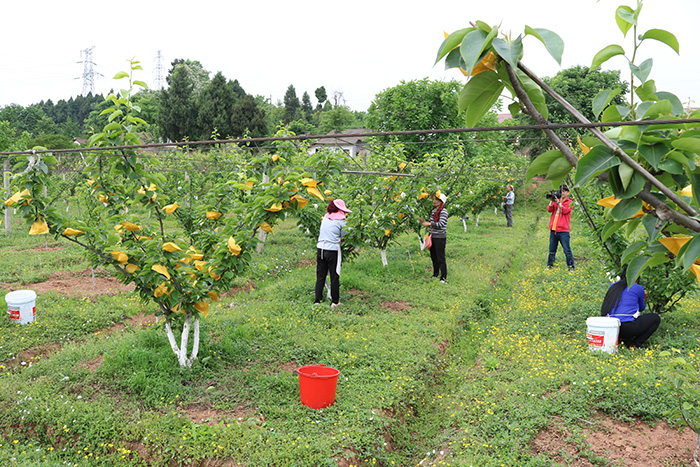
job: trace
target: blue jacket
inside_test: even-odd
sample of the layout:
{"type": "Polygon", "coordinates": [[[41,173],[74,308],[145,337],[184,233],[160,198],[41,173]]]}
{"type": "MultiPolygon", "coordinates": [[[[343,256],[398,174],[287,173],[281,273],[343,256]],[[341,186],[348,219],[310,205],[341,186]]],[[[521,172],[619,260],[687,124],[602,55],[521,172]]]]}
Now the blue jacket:
{"type": "Polygon", "coordinates": [[[618,318],[622,322],[630,322],[635,320],[634,314],[638,311],[640,312],[645,309],[645,292],[642,286],[636,283],[624,290],[616,307],[611,312],[608,316],[618,318]]]}

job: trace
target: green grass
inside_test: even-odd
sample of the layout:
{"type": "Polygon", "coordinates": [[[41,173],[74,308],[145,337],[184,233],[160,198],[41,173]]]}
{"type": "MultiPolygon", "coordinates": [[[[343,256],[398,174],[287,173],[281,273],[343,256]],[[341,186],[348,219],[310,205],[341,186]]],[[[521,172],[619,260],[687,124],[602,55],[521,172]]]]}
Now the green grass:
{"type": "MultiPolygon", "coordinates": [[[[222,298],[203,321],[199,359],[192,370],[180,370],[160,325],[108,333],[102,331],[136,314],[154,312],[155,306],[140,304],[132,293],[84,301],[46,293],[39,298],[38,321],[22,327],[0,319],[0,381],[1,419],[0,464],[7,465],[197,465],[226,461],[230,465],[261,466],[274,465],[335,466],[344,458],[354,465],[414,465],[555,466],[546,456],[533,457],[527,444],[555,419],[563,422],[583,448],[582,430],[597,412],[625,420],[637,417],[650,421],[663,419],[671,400],[661,349],[680,348],[693,361],[698,348],[697,296],[686,299],[678,312],[666,317],[648,349],[601,356],[587,351],[585,317],[595,315],[607,283],[581,225],[575,225],[571,246],[578,261],[576,274],[569,274],[558,257],[559,268],[545,272],[547,242],[546,217],[531,203],[531,210],[516,209],[514,229],[505,229],[503,214],[483,213],[478,227],[471,222],[465,235],[458,219],[450,219],[447,248],[449,285],[432,280],[429,255],[419,250],[417,236],[405,236],[388,249],[389,267],[382,267],[378,251],[364,250],[355,261],[344,263],[341,279],[341,309],[313,305],[315,242],[301,235],[289,219],[270,236],[259,263],[238,285],[255,285],[251,290],[222,298]],[[319,362],[340,369],[335,405],[322,410],[309,409],[299,403],[297,366],[319,362]],[[7,364],[20,352],[52,345],[53,353],[27,365],[7,364]]],[[[22,275],[29,279],[37,268],[49,274],[65,268],[50,258],[65,252],[58,250],[22,275]]],[[[6,251],[30,241],[15,235],[1,240],[6,251]]],[[[582,449],[588,461],[597,466],[611,465],[582,449]]]]}

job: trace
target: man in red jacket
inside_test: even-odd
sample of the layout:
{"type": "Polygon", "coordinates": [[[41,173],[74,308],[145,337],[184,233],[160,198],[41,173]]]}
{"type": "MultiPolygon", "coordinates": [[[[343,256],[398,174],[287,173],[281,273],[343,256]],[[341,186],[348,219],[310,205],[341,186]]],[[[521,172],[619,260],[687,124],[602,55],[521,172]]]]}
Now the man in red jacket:
{"type": "Polygon", "coordinates": [[[555,196],[550,202],[547,208],[548,212],[552,212],[549,225],[550,232],[549,253],[547,269],[551,269],[555,260],[558,244],[561,243],[570,273],[575,270],[574,260],[570,245],[570,227],[571,205],[572,201],[569,197],[570,192],[568,186],[562,184],[560,188],[561,194],[560,198],[555,196]]]}

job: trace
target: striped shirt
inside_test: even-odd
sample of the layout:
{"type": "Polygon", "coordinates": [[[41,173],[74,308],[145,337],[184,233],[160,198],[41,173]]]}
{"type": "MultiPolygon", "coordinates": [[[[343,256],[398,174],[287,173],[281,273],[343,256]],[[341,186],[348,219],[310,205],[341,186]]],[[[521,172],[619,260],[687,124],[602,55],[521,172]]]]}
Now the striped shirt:
{"type": "Polygon", "coordinates": [[[430,216],[430,224],[431,222],[430,231],[431,237],[436,238],[446,238],[446,233],[448,217],[448,213],[446,209],[443,208],[439,215],[439,222],[434,222],[434,216],[436,209],[433,209],[430,216]]]}

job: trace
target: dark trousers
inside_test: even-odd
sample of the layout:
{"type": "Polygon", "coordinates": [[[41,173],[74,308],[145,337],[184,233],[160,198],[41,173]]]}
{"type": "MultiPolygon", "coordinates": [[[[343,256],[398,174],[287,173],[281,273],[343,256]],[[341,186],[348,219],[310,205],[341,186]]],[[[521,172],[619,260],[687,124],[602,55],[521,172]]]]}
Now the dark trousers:
{"type": "Polygon", "coordinates": [[[317,249],[317,275],[315,289],[315,303],[321,303],[323,300],[323,290],[326,280],[326,276],[330,273],[331,302],[335,304],[339,303],[339,276],[337,272],[338,251],[317,249]]]}
{"type": "Polygon", "coordinates": [[[625,345],[630,346],[638,347],[645,343],[660,325],[660,318],[658,314],[652,313],[647,313],[640,316],[631,322],[623,322],[620,326],[620,339],[625,345]]]}
{"type": "Polygon", "coordinates": [[[515,205],[509,204],[505,204],[505,215],[507,222],[507,227],[512,227],[513,225],[513,216],[512,218],[513,212],[513,206],[515,205]]]}
{"type": "Polygon", "coordinates": [[[554,263],[559,242],[561,244],[566,258],[567,266],[573,269],[574,265],[574,260],[570,245],[570,236],[569,232],[558,232],[550,231],[548,266],[552,266],[554,263]]]}
{"type": "Polygon", "coordinates": [[[447,271],[445,255],[446,242],[446,238],[436,238],[432,237],[432,245],[430,249],[430,253],[433,266],[433,277],[439,277],[443,280],[446,280],[447,276],[447,271]]]}

